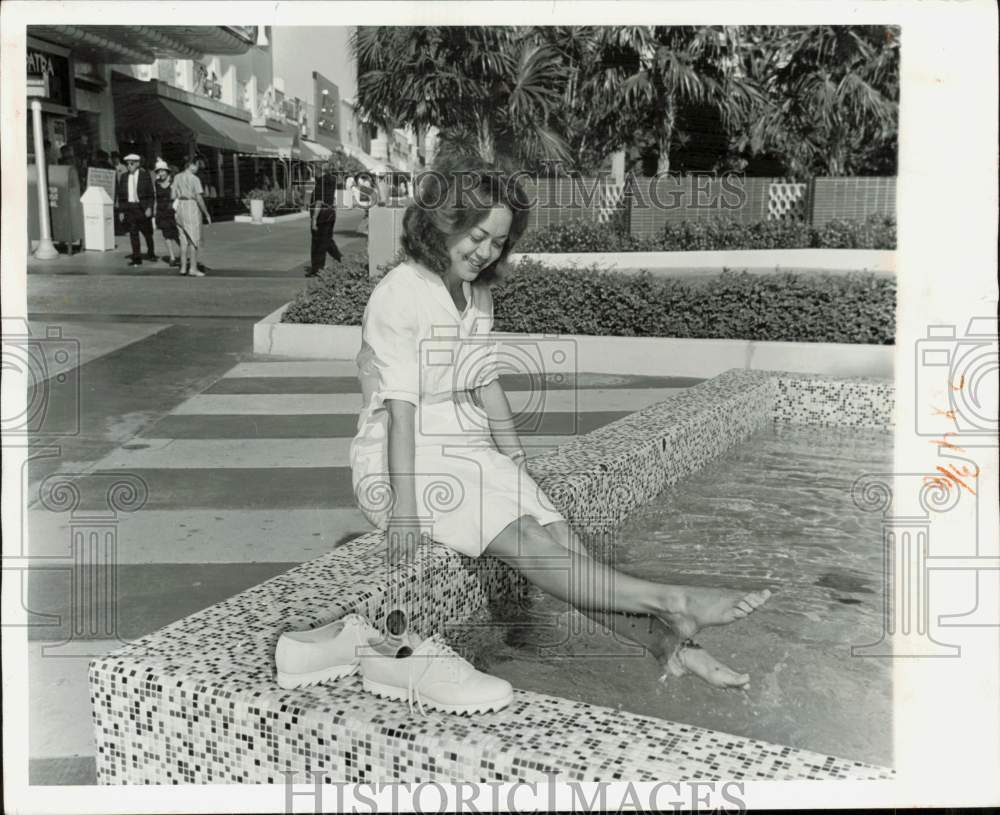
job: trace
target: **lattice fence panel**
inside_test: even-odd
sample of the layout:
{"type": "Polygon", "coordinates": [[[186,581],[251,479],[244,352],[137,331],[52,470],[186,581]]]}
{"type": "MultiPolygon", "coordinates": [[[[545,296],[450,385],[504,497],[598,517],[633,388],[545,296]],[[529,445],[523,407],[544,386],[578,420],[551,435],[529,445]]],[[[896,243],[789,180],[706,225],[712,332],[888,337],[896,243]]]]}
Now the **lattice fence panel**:
{"type": "Polygon", "coordinates": [[[768,190],[768,220],[805,220],[807,216],[806,208],[808,187],[807,183],[779,181],[770,183],[768,190]]]}

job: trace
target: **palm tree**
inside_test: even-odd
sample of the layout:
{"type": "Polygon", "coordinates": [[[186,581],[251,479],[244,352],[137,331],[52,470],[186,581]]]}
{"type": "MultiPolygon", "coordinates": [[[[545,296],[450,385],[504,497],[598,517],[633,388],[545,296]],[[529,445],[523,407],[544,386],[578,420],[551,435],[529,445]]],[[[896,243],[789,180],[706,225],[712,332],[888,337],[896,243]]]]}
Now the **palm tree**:
{"type": "Polygon", "coordinates": [[[352,41],[358,67],[358,108],[362,116],[387,128],[408,126],[420,132],[433,126],[441,129],[443,144],[471,146],[485,159],[492,162],[501,156],[522,160],[567,159],[571,157],[565,140],[549,125],[561,100],[566,77],[558,51],[525,35],[526,30],[514,27],[358,27],[352,41]]]}
{"type": "Polygon", "coordinates": [[[841,26],[773,27],[750,27],[745,33],[741,59],[745,74],[764,89],[767,103],[747,122],[745,131],[736,139],[736,146],[755,156],[768,152],[782,157],[791,175],[805,178],[817,175],[840,176],[876,171],[894,173],[898,122],[899,54],[899,29],[891,26],[841,26]]]}
{"type": "Polygon", "coordinates": [[[658,172],[670,170],[670,150],[684,134],[678,127],[679,116],[684,106],[707,106],[715,110],[725,127],[743,120],[762,103],[762,96],[755,84],[741,72],[739,28],[729,26],[673,27],[628,26],[592,28],[592,41],[579,83],[578,104],[589,111],[589,128],[611,147],[630,144],[637,133],[649,132],[655,140],[658,152],[658,172]]]}

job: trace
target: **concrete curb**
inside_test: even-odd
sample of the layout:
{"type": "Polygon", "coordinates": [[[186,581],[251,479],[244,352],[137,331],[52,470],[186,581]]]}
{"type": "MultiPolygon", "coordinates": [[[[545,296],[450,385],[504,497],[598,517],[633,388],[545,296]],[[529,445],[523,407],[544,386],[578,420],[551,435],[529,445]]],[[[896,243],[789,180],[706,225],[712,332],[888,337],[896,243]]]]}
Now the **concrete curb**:
{"type": "MultiPolygon", "coordinates": [[[[526,334],[496,332],[501,354],[507,353],[512,359],[524,358],[515,348],[556,341],[575,350],[575,370],[595,373],[624,373],[636,375],[713,377],[729,369],[780,370],[795,373],[892,378],[895,346],[733,340],[526,334]]],[[[280,322],[288,303],[254,325],[254,351],[255,355],[307,359],[353,360],[361,346],[361,326],[292,324],[280,322]]]]}
{"type": "Polygon", "coordinates": [[[309,213],[304,211],[278,216],[264,216],[259,222],[255,222],[250,215],[238,215],[234,216],[234,222],[239,223],[248,223],[258,225],[266,225],[290,221],[300,220],[309,217],[309,213]]]}
{"type": "Polygon", "coordinates": [[[784,249],[780,250],[760,250],[660,252],[582,253],[515,253],[510,256],[511,262],[516,263],[522,259],[534,260],[551,267],[590,267],[595,265],[602,269],[633,273],[647,269],[654,275],[668,275],[674,278],[684,271],[693,270],[751,269],[765,271],[800,269],[813,269],[833,272],[866,271],[895,274],[896,262],[895,251],[836,249],[784,249]]]}

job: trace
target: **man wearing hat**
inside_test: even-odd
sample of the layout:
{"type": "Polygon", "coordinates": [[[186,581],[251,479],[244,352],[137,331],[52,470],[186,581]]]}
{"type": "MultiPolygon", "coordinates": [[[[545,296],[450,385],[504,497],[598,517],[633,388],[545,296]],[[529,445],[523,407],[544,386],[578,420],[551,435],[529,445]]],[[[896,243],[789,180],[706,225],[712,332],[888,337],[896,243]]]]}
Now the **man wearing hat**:
{"type": "Polygon", "coordinates": [[[125,156],[127,171],[119,180],[116,186],[116,195],[121,219],[128,226],[132,252],[129,263],[130,267],[141,265],[143,259],[140,246],[139,233],[144,234],[147,250],[146,258],[153,261],[157,260],[154,249],[152,216],[155,202],[155,192],[152,180],[147,172],[141,169],[139,156],[133,152],[125,156]]]}

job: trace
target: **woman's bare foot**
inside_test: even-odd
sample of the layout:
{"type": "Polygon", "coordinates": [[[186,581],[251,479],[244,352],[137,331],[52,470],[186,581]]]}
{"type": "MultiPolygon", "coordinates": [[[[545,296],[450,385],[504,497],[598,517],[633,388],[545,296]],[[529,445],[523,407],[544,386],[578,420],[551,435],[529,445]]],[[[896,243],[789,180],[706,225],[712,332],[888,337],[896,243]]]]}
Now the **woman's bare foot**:
{"type": "Polygon", "coordinates": [[[748,674],[736,672],[718,660],[703,648],[693,643],[685,643],[676,648],[665,663],[666,673],[658,680],[664,684],[668,679],[668,674],[679,677],[689,673],[696,675],[711,686],[722,689],[748,689],[750,678],[748,674]]]}
{"type": "Polygon", "coordinates": [[[670,586],[667,606],[668,611],[658,616],[683,638],[689,638],[706,626],[724,625],[746,617],[765,603],[772,594],[766,589],[760,592],[741,593],[735,591],[686,586],[670,586]]]}

